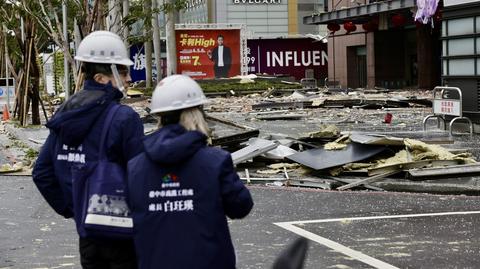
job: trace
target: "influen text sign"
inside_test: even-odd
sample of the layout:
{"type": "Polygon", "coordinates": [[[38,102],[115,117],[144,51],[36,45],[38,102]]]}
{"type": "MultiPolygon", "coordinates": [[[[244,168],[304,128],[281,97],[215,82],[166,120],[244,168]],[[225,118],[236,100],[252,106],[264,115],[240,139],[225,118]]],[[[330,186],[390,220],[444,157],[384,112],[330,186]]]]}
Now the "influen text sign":
{"type": "Polygon", "coordinates": [[[328,66],[327,45],[321,42],[316,42],[312,39],[306,38],[298,39],[263,39],[247,40],[248,50],[247,55],[248,69],[249,73],[265,73],[270,75],[283,74],[294,76],[298,80],[304,78],[306,69],[312,69],[314,73],[314,77],[318,79],[324,79],[328,74],[328,66]]]}
{"type": "Polygon", "coordinates": [[[214,78],[216,74],[221,77],[232,77],[240,74],[240,29],[180,29],[176,31],[177,61],[177,72],[183,74],[187,75],[195,79],[214,78]],[[219,45],[219,40],[220,36],[224,43],[219,45]]]}

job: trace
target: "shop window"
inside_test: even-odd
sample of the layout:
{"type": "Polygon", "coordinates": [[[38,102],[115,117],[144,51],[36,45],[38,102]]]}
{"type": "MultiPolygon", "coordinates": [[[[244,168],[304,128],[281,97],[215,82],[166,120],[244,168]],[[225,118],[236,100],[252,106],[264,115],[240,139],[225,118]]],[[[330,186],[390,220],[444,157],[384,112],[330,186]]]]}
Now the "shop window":
{"type": "Polygon", "coordinates": [[[442,75],[446,76],[448,75],[447,68],[448,64],[448,60],[443,60],[442,63],[442,75]]]}
{"type": "Polygon", "coordinates": [[[448,61],[449,67],[449,75],[464,75],[466,76],[471,75],[475,75],[475,64],[474,59],[451,59],[448,61]]]}
{"type": "Polygon", "coordinates": [[[442,56],[448,56],[447,53],[447,42],[448,41],[444,40],[442,42],[442,56]]]}
{"type": "Polygon", "coordinates": [[[445,20],[443,21],[442,22],[442,37],[446,37],[447,35],[446,30],[447,26],[447,22],[449,22],[445,20]]]}
{"type": "Polygon", "coordinates": [[[473,17],[469,17],[471,18],[466,18],[449,20],[448,23],[448,31],[447,35],[450,36],[472,34],[474,33],[474,28],[473,17]]]}
{"type": "Polygon", "coordinates": [[[465,38],[463,39],[459,39],[449,40],[448,47],[448,54],[447,56],[470,55],[475,54],[474,45],[474,39],[472,38],[465,38]]]}
{"type": "Polygon", "coordinates": [[[477,38],[476,41],[476,54],[480,54],[480,38],[477,38]]]}
{"type": "Polygon", "coordinates": [[[480,75],[480,58],[478,58],[476,59],[477,63],[477,75],[480,75]]]}

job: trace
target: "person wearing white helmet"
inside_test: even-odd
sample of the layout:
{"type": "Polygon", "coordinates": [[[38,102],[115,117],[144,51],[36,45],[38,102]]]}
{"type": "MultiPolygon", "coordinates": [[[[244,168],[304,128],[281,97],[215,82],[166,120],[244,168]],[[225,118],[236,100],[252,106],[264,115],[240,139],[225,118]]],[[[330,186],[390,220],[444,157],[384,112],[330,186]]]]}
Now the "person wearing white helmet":
{"type": "MultiPolygon", "coordinates": [[[[143,136],[143,125],[138,115],[132,108],[119,104],[119,100],[124,96],[122,92],[128,85],[130,78],[127,68],[134,63],[129,59],[126,47],[118,35],[105,31],[97,31],[91,33],[82,40],[76,53],[75,59],[82,62],[82,69],[85,79],[83,89],[66,100],[46,125],[50,130],[50,134],[42,148],[33,170],[33,180],[40,192],[52,208],[59,214],[67,218],[74,217],[80,238],[79,243],[81,266],[86,269],[107,269],[111,268],[122,269],[130,269],[137,268],[137,263],[132,235],[128,235],[123,239],[113,239],[109,237],[87,235],[79,226],[82,214],[76,206],[84,197],[78,195],[72,186],[72,172],[74,167],[81,166],[87,167],[97,162],[100,152],[105,152],[106,158],[110,161],[118,164],[125,169],[129,160],[141,152],[141,140],[143,136]],[[101,137],[105,137],[104,147],[100,149],[100,144],[101,137]],[[110,120],[110,124],[105,123],[108,114],[110,120]],[[106,132],[102,134],[104,124],[106,132]]],[[[113,204],[105,204],[104,196],[94,203],[103,203],[100,208],[112,213],[113,204]]],[[[117,206],[116,210],[128,210],[117,206]]]]}
{"type": "Polygon", "coordinates": [[[234,168],[230,154],[222,149],[206,145],[209,132],[202,107],[207,101],[200,86],[191,78],[183,75],[172,75],[160,81],[153,93],[150,109],[152,114],[159,117],[160,127],[157,131],[145,137],[143,141],[144,151],[128,162],[128,189],[130,206],[135,229],[134,237],[138,261],[140,269],[208,269],[235,269],[235,254],[228,227],[226,216],[233,219],[246,217],[254,205],[249,191],[240,180],[234,168]]]}

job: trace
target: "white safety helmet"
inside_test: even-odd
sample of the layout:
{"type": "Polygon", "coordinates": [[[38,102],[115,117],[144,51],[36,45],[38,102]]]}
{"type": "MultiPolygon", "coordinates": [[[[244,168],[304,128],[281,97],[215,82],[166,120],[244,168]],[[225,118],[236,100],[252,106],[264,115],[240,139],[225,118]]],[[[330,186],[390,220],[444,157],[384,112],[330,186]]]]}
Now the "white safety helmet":
{"type": "Polygon", "coordinates": [[[128,66],[133,65],[133,63],[130,59],[125,45],[120,37],[115,33],[107,31],[95,31],[86,36],[81,42],[74,58],[79,61],[85,62],[105,64],[116,64],[128,66]]]}
{"type": "Polygon", "coordinates": [[[179,110],[197,106],[207,103],[207,100],[199,84],[189,77],[185,75],[172,75],[165,78],[159,82],[154,91],[152,96],[150,108],[150,114],[179,110]]]}

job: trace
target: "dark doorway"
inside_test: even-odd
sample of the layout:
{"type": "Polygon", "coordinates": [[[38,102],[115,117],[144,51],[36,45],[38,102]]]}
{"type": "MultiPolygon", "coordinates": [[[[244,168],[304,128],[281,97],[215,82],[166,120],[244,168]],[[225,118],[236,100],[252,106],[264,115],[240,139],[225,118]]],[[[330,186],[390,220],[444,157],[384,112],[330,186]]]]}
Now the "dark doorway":
{"type": "Polygon", "coordinates": [[[366,46],[352,46],[347,48],[347,55],[348,87],[353,88],[365,88],[367,85],[367,69],[366,50],[366,46]]]}

